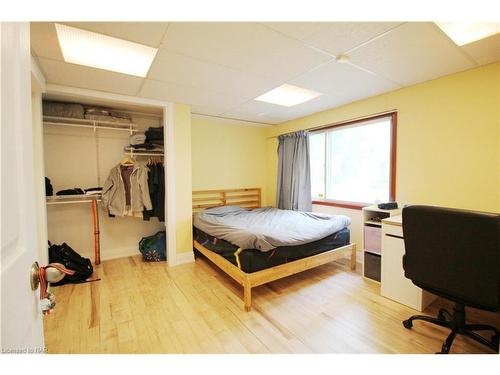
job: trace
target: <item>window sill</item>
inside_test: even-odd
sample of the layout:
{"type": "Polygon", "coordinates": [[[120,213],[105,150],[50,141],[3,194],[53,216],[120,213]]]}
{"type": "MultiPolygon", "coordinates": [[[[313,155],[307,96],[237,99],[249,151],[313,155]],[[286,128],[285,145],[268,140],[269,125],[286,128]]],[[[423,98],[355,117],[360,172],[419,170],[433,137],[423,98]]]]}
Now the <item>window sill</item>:
{"type": "Polygon", "coordinates": [[[356,210],[360,210],[364,207],[371,205],[369,204],[364,203],[348,202],[339,201],[325,200],[313,200],[312,203],[314,205],[320,205],[337,207],[344,208],[352,209],[356,210]]]}

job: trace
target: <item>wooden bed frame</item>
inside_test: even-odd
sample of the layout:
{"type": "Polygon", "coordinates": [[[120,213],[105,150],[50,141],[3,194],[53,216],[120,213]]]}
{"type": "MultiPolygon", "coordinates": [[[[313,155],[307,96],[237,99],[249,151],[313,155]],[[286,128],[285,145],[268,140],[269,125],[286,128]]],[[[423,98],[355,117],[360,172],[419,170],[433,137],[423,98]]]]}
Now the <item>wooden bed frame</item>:
{"type": "MultiPolygon", "coordinates": [[[[273,281],[343,258],[350,253],[350,266],[353,271],[356,266],[356,244],[351,244],[294,261],[283,264],[252,273],[246,273],[221,256],[203,246],[195,240],[194,247],[206,257],[237,282],[244,287],[244,306],[246,311],[251,310],[251,288],[273,281]]],[[[199,191],[193,191],[193,213],[203,209],[227,205],[236,205],[248,208],[257,208],[261,207],[261,188],[246,188],[242,189],[209,190],[199,191]]]]}

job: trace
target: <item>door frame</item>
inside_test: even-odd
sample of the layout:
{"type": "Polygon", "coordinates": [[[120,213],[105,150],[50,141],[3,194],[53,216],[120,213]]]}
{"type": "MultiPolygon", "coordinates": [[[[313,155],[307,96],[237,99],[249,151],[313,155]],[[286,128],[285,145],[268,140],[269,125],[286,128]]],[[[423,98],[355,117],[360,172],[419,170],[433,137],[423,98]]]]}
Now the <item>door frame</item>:
{"type": "Polygon", "coordinates": [[[45,167],[44,162],[43,127],[42,118],[42,95],[45,91],[46,83],[45,78],[39,67],[35,58],[31,55],[31,92],[33,143],[34,148],[33,151],[36,198],[35,196],[36,212],[36,221],[39,246],[38,259],[42,265],[48,264],[48,251],[46,251],[48,241],[46,208],[44,174],[45,167]]]}

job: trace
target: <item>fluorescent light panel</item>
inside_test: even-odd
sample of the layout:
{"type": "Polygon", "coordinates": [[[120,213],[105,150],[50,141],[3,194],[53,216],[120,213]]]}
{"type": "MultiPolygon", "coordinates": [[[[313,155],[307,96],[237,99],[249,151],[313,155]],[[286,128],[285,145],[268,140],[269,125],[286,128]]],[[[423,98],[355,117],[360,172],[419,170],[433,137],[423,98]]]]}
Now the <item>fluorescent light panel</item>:
{"type": "Polygon", "coordinates": [[[146,76],[158,49],[132,42],[56,23],[55,25],[60,45],[64,58],[65,62],[137,76],[142,77],[146,76]]]}
{"type": "Polygon", "coordinates": [[[491,23],[485,22],[481,23],[465,22],[436,22],[437,26],[451,38],[457,45],[461,46],[496,34],[500,32],[500,23],[492,22],[491,23]]]}
{"type": "Polygon", "coordinates": [[[284,84],[272,90],[271,90],[260,96],[254,99],[255,100],[289,107],[306,102],[315,98],[322,94],[314,91],[291,85],[288,84],[284,84]]]}

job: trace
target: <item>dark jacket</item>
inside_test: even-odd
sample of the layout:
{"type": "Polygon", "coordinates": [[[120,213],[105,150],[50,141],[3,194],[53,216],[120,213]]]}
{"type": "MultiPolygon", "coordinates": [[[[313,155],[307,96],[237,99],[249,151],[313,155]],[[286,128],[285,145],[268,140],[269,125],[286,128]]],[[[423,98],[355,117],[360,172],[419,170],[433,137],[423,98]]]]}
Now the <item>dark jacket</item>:
{"type": "Polygon", "coordinates": [[[156,163],[149,166],[148,183],[150,197],[152,205],[152,209],[143,212],[143,216],[144,220],[148,221],[152,217],[157,217],[160,221],[165,222],[165,177],[164,168],[161,163],[156,163]]]}

